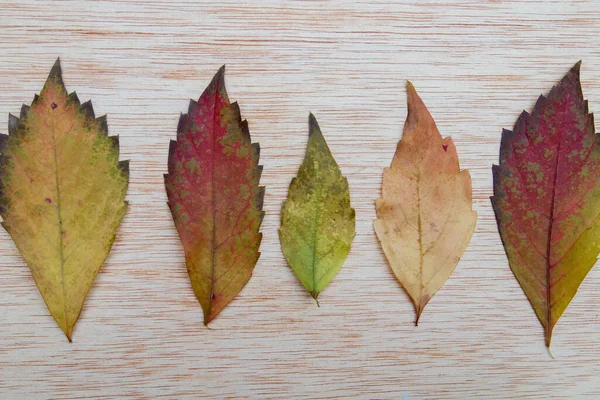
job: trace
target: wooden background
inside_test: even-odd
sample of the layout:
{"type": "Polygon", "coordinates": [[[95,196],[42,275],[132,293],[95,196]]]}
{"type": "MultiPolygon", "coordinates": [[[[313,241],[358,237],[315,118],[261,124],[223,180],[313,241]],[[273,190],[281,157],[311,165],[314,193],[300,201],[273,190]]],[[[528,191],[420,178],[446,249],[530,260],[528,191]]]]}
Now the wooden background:
{"type": "Polygon", "coordinates": [[[56,57],[61,56],[66,86],[83,100],[92,99],[98,116],[107,113],[110,133],[120,135],[122,159],[131,159],[130,208],[120,228],[113,250],[94,283],[70,345],[47,311],[24,262],[4,229],[0,234],[0,399],[41,398],[337,398],[352,397],[390,399],[489,398],[600,398],[600,267],[593,268],[555,329],[551,357],[545,348],[542,328],[508,266],[488,199],[492,192],[491,164],[497,161],[501,128],[511,128],[522,109],[530,109],[540,93],[545,93],[581,58],[583,90],[592,111],[600,110],[600,1],[344,1],[162,0],[66,1],[4,0],[0,2],[0,111],[5,121],[40,90],[56,57]],[[262,253],[249,284],[208,329],[202,325],[202,311],[190,287],[178,238],[167,205],[163,183],[169,140],[174,137],[180,111],[186,111],[189,98],[197,98],[220,66],[227,63],[226,81],[231,100],[238,100],[254,141],[260,142],[266,190],[262,253]],[[415,328],[413,306],[393,276],[373,232],[374,200],[379,196],[382,170],[391,160],[406,115],[405,78],[413,81],[444,134],[454,136],[463,168],[470,169],[479,221],[473,239],[452,277],[427,306],[419,326],[415,328]],[[304,154],[308,112],[314,112],[349,183],[357,218],[357,234],[350,255],[333,283],[320,295],[320,309],[293,276],[280,251],[277,232],[281,202],[304,154]]]}

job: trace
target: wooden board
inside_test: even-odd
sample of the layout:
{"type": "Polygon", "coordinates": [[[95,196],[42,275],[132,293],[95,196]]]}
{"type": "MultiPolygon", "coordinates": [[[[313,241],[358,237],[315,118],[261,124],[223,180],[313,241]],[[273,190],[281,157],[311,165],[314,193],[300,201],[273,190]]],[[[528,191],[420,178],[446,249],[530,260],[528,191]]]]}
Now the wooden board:
{"type": "Polygon", "coordinates": [[[488,199],[492,192],[491,164],[497,161],[501,129],[512,127],[522,109],[531,109],[539,94],[545,93],[581,58],[583,90],[592,111],[600,110],[600,2],[596,1],[282,1],[211,1],[173,0],[53,1],[0,1],[0,110],[4,121],[39,91],[56,56],[61,56],[66,85],[84,101],[91,97],[98,115],[107,113],[110,133],[120,135],[123,159],[131,159],[130,208],[120,228],[113,250],[96,280],[70,345],[47,311],[28,270],[5,230],[0,231],[0,393],[2,399],[83,398],[373,398],[388,399],[475,398],[600,398],[600,268],[593,269],[555,329],[551,357],[545,349],[542,328],[508,266],[488,199]],[[190,288],[180,244],[167,206],[163,182],[169,141],[175,134],[179,113],[186,110],[189,98],[197,98],[220,66],[227,63],[226,81],[231,100],[238,100],[254,141],[260,142],[266,192],[262,255],[248,285],[208,330],[202,323],[202,311],[190,288]],[[375,199],[379,196],[382,170],[391,160],[406,114],[405,79],[412,80],[435,118],[442,133],[454,137],[463,167],[471,170],[478,225],[472,241],[452,277],[428,305],[417,328],[412,304],[392,275],[372,229],[375,199]],[[357,234],[350,255],[334,282],[320,295],[320,309],[293,276],[281,253],[277,233],[280,205],[304,154],[309,110],[314,113],[349,183],[357,218],[357,234]]]}

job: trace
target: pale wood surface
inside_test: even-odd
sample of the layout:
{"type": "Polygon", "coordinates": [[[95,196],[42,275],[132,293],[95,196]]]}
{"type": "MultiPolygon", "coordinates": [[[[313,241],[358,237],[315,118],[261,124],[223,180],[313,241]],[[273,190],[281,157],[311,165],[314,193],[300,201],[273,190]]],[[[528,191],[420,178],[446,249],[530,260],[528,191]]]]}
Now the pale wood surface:
{"type": "Polygon", "coordinates": [[[496,162],[501,128],[511,128],[522,109],[530,109],[540,93],[548,91],[578,59],[583,59],[582,80],[591,111],[600,110],[600,5],[598,1],[275,1],[51,1],[0,1],[0,114],[15,113],[39,91],[55,58],[61,56],[66,85],[83,100],[92,99],[98,116],[107,112],[110,132],[121,136],[122,159],[131,159],[130,206],[111,253],[92,289],[70,345],[52,320],[21,257],[4,229],[0,235],[0,398],[341,398],[345,397],[431,399],[436,398],[600,398],[600,268],[593,269],[555,329],[551,357],[545,349],[542,328],[508,266],[488,199],[492,191],[491,164],[496,162]],[[248,285],[208,330],[202,325],[202,311],[192,292],[184,265],[183,253],[168,209],[163,183],[169,139],[174,138],[179,113],[187,109],[188,98],[197,98],[220,65],[226,63],[229,97],[239,102],[254,141],[260,142],[266,192],[262,255],[248,285]],[[413,81],[444,135],[453,135],[463,167],[471,170],[478,225],[472,241],[452,277],[428,305],[417,328],[412,304],[392,275],[373,232],[374,200],[379,196],[382,170],[391,160],[406,113],[404,79],[413,81]],[[283,259],[277,235],[280,206],[305,150],[308,111],[314,112],[351,187],[352,203],[357,212],[357,237],[343,269],[321,296],[319,309],[300,285],[283,259]]]}

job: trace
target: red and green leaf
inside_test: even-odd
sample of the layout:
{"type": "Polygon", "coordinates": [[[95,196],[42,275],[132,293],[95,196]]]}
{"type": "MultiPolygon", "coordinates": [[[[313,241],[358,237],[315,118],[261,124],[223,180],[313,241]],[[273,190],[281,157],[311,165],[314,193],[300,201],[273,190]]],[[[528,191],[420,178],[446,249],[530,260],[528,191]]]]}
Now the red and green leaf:
{"type": "Polygon", "coordinates": [[[504,129],[500,147],[500,164],[493,167],[494,195],[491,199],[495,212],[500,234],[507,254],[510,266],[545,329],[546,346],[550,345],[553,328],[576,293],[579,286],[596,261],[600,247],[600,140],[594,129],[593,115],[588,112],[588,105],[583,96],[580,81],[580,63],[577,63],[550,92],[548,96],[540,96],[531,114],[523,111],[512,132],[504,129]]]}
{"type": "Polygon", "coordinates": [[[168,166],[165,182],[171,212],[185,252],[186,263],[192,286],[204,312],[204,323],[208,323],[217,316],[248,282],[259,256],[259,248],[262,236],[259,229],[264,213],[262,209],[264,190],[259,184],[262,167],[258,165],[260,146],[251,142],[247,121],[241,119],[239,106],[236,102],[230,103],[224,84],[224,66],[217,73],[198,101],[191,101],[187,114],[181,115],[177,132],[177,140],[170,143],[168,166]]]}

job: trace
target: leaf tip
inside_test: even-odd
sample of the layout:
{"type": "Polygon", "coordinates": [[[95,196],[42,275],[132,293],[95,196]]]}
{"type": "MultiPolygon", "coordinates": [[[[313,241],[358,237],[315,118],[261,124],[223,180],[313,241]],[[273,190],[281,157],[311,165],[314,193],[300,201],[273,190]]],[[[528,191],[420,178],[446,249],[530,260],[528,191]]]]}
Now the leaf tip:
{"type": "Polygon", "coordinates": [[[320,128],[319,126],[316,118],[312,112],[309,112],[309,137],[313,136],[314,133],[321,133],[320,128]]]}
{"type": "Polygon", "coordinates": [[[221,85],[222,87],[224,83],[225,67],[225,64],[223,64],[218,70],[213,79],[213,84],[217,84],[220,88],[221,85]]]}
{"type": "Polygon", "coordinates": [[[427,110],[427,109],[423,101],[417,92],[413,84],[409,81],[407,81],[406,88],[407,96],[407,100],[408,114],[406,122],[409,123],[416,123],[416,115],[423,110],[427,110]]]}
{"type": "Polygon", "coordinates": [[[411,95],[415,95],[417,94],[416,89],[414,85],[411,81],[407,80],[406,81],[406,89],[408,94],[411,95]]]}
{"type": "Polygon", "coordinates": [[[559,84],[563,83],[563,81],[569,82],[572,79],[567,79],[567,77],[571,77],[577,83],[575,84],[581,85],[580,82],[581,68],[582,60],[579,60],[578,62],[574,64],[572,68],[570,70],[561,81],[559,84]]]}
{"type": "Polygon", "coordinates": [[[45,87],[50,82],[54,82],[64,88],[64,85],[62,77],[62,70],[61,66],[60,57],[58,57],[52,67],[48,76],[45,87]]]}
{"type": "MultiPolygon", "coordinates": [[[[199,102],[201,102],[208,96],[214,96],[215,93],[220,93],[226,96],[224,75],[225,73],[225,65],[222,65],[216,73],[208,86],[200,97],[199,102]]],[[[190,101],[190,105],[188,110],[188,114],[192,115],[195,107],[197,106],[197,102],[193,101],[190,101]]]]}

